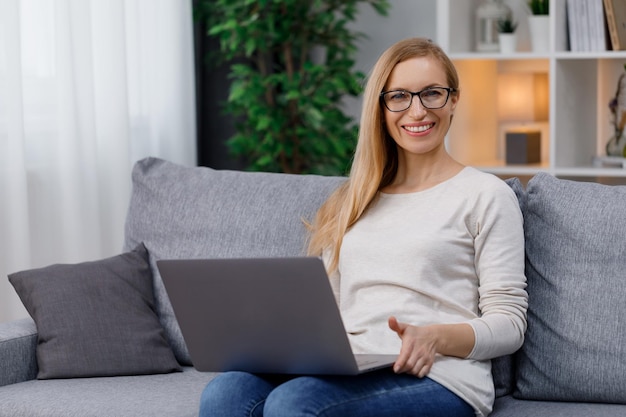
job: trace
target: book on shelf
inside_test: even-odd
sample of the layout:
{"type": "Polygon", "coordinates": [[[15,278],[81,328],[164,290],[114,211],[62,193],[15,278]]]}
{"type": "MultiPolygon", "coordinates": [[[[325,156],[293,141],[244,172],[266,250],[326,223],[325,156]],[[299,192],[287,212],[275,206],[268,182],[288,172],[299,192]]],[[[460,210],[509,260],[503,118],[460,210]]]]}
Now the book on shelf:
{"type": "Polygon", "coordinates": [[[607,25],[611,43],[611,50],[626,50],[626,1],[622,0],[603,0],[604,8],[606,16],[607,25]]]}
{"type": "Polygon", "coordinates": [[[574,5],[575,0],[566,0],[566,19],[567,27],[568,49],[571,51],[575,51],[579,49],[578,40],[576,33],[580,30],[577,26],[575,19],[576,19],[574,12],[574,5]]]}
{"type": "Polygon", "coordinates": [[[617,2],[619,0],[567,0],[566,7],[567,20],[570,50],[575,52],[596,51],[603,51],[607,49],[607,40],[608,40],[603,1],[617,2]]]}
{"type": "Polygon", "coordinates": [[[594,0],[591,4],[591,12],[589,16],[590,24],[593,31],[592,42],[592,51],[605,51],[611,48],[609,36],[603,3],[603,0],[594,0]]]}

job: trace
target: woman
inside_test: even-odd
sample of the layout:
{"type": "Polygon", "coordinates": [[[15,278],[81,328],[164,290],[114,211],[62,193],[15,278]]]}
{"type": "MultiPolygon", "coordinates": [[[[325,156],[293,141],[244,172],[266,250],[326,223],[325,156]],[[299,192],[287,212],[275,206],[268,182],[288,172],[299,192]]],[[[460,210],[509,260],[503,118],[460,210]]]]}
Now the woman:
{"type": "Polygon", "coordinates": [[[398,42],[383,53],[373,69],[365,90],[359,138],[349,179],[321,207],[311,227],[310,254],[324,256],[354,353],[386,353],[399,354],[392,368],[354,377],[286,376],[254,375],[240,372],[224,373],[207,385],[202,397],[201,416],[460,416],[488,416],[493,406],[494,392],[489,359],[513,352],[522,345],[526,324],[527,295],[525,289],[522,217],[515,195],[505,183],[491,175],[460,164],[447,153],[443,143],[460,96],[458,77],[452,62],[439,47],[427,39],[415,38],[398,42]]]}

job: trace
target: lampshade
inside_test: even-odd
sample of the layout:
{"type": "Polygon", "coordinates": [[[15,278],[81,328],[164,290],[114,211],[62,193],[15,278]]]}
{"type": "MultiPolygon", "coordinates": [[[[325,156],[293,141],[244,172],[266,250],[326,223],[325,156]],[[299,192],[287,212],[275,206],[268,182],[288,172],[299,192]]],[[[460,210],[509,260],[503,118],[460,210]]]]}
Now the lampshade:
{"type": "Polygon", "coordinates": [[[549,117],[549,100],[548,77],[547,73],[502,73],[498,75],[497,83],[498,89],[497,99],[498,117],[501,122],[536,122],[547,121],[549,117]]]}

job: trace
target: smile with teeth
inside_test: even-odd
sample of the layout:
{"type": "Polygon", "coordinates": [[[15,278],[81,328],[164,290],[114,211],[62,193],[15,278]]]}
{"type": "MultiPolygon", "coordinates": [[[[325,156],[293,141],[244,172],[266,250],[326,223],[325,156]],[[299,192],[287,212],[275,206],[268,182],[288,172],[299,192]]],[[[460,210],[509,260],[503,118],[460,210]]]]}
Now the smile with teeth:
{"type": "Polygon", "coordinates": [[[418,133],[423,132],[433,127],[435,123],[431,123],[431,124],[416,126],[404,126],[405,129],[410,132],[414,133],[418,133]]]}

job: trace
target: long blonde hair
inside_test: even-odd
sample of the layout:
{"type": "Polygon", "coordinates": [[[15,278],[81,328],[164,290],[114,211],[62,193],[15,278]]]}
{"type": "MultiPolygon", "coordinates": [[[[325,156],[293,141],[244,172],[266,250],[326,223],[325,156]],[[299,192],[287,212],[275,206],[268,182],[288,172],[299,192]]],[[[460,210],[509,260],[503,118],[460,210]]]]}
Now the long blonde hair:
{"type": "Polygon", "coordinates": [[[438,60],[446,73],[448,86],[458,90],[459,86],[458,76],[454,65],[440,47],[427,38],[410,38],[398,42],[390,47],[381,55],[371,71],[364,92],[358,140],[350,173],[348,180],[334,192],[318,211],[313,223],[308,226],[311,232],[308,249],[310,255],[317,256],[329,250],[330,258],[329,271],[333,271],[338,267],[339,253],[344,234],[361,216],[375,197],[379,190],[392,182],[398,170],[398,155],[395,143],[388,133],[384,124],[383,110],[380,101],[380,96],[395,65],[408,59],[416,57],[432,57],[438,60]]]}

